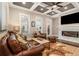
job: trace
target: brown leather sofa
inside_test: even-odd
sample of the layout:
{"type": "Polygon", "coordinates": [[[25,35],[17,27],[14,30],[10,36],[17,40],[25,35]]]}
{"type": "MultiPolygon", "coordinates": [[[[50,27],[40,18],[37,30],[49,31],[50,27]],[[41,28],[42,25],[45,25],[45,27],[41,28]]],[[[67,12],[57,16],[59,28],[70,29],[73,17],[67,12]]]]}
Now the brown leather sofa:
{"type": "Polygon", "coordinates": [[[18,43],[17,45],[18,41],[17,43],[14,39],[14,41],[7,39],[9,38],[6,39],[5,37],[1,39],[0,42],[0,56],[37,56],[38,54],[38,56],[42,55],[42,51],[44,50],[44,46],[43,45],[39,45],[30,49],[27,50],[27,47],[26,49],[22,48],[18,43]]]}
{"type": "Polygon", "coordinates": [[[28,50],[27,52],[25,51],[23,51],[17,54],[17,56],[42,56],[42,53],[44,49],[44,46],[42,45],[40,45],[36,47],[28,50]]]}

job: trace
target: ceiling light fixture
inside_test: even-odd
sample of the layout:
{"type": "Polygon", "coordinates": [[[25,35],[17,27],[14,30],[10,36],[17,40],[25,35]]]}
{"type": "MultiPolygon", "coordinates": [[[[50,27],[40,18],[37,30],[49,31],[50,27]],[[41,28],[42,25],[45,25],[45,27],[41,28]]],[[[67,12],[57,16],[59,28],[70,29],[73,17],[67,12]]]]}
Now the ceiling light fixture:
{"type": "Polygon", "coordinates": [[[58,5],[54,5],[53,8],[56,8],[57,6],[58,5]]]}
{"type": "Polygon", "coordinates": [[[22,4],[26,4],[26,2],[22,2],[22,4]]]}
{"type": "Polygon", "coordinates": [[[54,12],[51,13],[54,14],[54,12]]]}
{"type": "Polygon", "coordinates": [[[43,10],[43,8],[39,9],[42,10],[43,10]]]}
{"type": "Polygon", "coordinates": [[[68,9],[68,7],[64,7],[64,9],[68,9]]]}

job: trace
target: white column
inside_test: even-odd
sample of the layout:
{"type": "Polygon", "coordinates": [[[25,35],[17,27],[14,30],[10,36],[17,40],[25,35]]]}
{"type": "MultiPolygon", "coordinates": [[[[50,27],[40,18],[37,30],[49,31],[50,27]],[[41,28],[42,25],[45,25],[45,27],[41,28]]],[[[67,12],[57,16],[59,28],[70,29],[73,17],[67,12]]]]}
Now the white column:
{"type": "Polygon", "coordinates": [[[1,15],[2,19],[1,17],[1,30],[5,30],[6,28],[6,22],[7,18],[6,11],[7,13],[6,9],[7,7],[5,2],[1,3],[1,7],[0,5],[2,11],[0,12],[2,12],[1,15]]]}

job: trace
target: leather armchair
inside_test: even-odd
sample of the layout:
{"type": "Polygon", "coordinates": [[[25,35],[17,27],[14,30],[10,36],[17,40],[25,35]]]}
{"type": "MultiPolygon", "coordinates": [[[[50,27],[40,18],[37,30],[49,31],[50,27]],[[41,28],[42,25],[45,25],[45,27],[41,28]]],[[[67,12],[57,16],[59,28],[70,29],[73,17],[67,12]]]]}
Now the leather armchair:
{"type": "Polygon", "coordinates": [[[34,32],[33,37],[37,38],[38,37],[46,39],[46,33],[40,33],[39,36],[36,32],[35,34],[34,32]]]}
{"type": "Polygon", "coordinates": [[[57,37],[55,36],[49,36],[48,39],[50,42],[55,43],[56,43],[56,41],[57,37]]]}

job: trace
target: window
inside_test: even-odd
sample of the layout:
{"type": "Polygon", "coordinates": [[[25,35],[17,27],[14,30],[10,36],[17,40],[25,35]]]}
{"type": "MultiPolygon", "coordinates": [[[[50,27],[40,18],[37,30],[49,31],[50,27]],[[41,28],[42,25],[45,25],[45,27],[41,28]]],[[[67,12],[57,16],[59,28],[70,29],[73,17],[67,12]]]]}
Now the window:
{"type": "Polygon", "coordinates": [[[20,32],[23,34],[28,34],[29,30],[29,15],[25,14],[20,14],[20,32]]]}
{"type": "Polygon", "coordinates": [[[36,17],[36,27],[37,31],[41,31],[42,33],[43,29],[43,18],[41,17],[36,17]]]}

